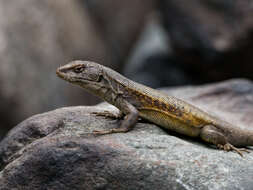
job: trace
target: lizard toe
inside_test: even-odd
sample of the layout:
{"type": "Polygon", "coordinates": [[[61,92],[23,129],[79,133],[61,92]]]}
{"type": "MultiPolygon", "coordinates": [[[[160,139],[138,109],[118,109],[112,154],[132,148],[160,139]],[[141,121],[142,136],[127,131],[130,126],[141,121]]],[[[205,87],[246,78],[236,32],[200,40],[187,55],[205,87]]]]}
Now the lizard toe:
{"type": "Polygon", "coordinates": [[[239,155],[243,157],[243,152],[250,153],[250,151],[245,148],[237,148],[232,145],[233,144],[226,143],[223,147],[225,151],[234,151],[238,153],[239,155]]]}

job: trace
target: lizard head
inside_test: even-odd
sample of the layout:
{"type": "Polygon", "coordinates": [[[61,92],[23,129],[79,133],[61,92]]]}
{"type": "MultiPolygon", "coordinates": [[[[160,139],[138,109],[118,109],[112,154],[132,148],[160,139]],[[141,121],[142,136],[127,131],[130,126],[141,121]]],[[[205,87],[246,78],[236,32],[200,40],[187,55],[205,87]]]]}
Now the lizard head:
{"type": "Polygon", "coordinates": [[[95,83],[97,83],[101,80],[102,76],[102,66],[96,63],[87,61],[73,61],[61,67],[60,67],[56,70],[56,74],[61,78],[69,82],[83,86],[83,85],[87,85],[95,83]]]}

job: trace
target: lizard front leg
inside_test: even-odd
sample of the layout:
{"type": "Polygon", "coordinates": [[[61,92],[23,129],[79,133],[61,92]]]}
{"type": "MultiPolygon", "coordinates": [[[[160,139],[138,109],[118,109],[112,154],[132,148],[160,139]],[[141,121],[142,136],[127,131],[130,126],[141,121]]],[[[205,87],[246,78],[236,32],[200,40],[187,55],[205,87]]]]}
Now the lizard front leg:
{"type": "Polygon", "coordinates": [[[225,136],[220,132],[212,125],[205,125],[201,130],[200,136],[203,141],[216,145],[219,149],[222,149],[226,151],[233,151],[237,152],[240,156],[243,156],[243,151],[245,152],[249,152],[247,149],[243,148],[237,148],[235,147],[227,141],[225,136]]]}
{"type": "Polygon", "coordinates": [[[91,114],[93,114],[97,116],[101,116],[107,118],[115,119],[119,119],[123,118],[124,115],[123,112],[120,111],[120,112],[116,114],[117,113],[113,113],[109,111],[105,110],[106,111],[98,112],[91,112],[91,114]]]}
{"type": "Polygon", "coordinates": [[[139,113],[137,109],[131,104],[127,102],[124,100],[122,100],[122,105],[121,112],[126,113],[125,119],[123,121],[120,127],[118,128],[114,128],[109,130],[101,131],[93,131],[93,134],[100,135],[115,133],[123,133],[127,132],[132,129],[137,122],[138,121],[138,117],[139,113]]]}

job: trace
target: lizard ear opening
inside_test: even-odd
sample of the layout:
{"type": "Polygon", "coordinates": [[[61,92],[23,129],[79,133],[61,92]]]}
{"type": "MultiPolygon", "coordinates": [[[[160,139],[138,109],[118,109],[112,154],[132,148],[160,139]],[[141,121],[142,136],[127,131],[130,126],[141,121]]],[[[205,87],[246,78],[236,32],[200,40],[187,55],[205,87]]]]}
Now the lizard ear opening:
{"type": "Polygon", "coordinates": [[[101,82],[103,77],[102,73],[101,75],[100,73],[98,76],[97,82],[101,82]]]}

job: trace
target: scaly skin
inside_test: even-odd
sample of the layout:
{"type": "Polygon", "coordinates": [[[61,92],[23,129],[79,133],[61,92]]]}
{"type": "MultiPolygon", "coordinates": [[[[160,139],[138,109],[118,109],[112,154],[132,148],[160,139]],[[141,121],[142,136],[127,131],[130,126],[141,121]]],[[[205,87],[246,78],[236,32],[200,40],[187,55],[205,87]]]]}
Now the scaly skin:
{"type": "MultiPolygon", "coordinates": [[[[206,142],[216,145],[219,148],[228,151],[234,150],[242,156],[242,151],[248,152],[248,150],[243,148],[240,149],[235,147],[253,146],[253,131],[243,130],[217,118],[184,101],[171,96],[166,95],[161,92],[135,82],[130,80],[111,69],[93,62],[85,61],[74,61],[66,65],[58,68],[56,72],[59,77],[71,83],[76,84],[97,96],[114,105],[126,116],[122,123],[120,128],[108,130],[109,131],[94,131],[93,134],[105,134],[122,132],[126,132],[132,129],[136,123],[139,117],[141,117],[167,129],[172,130],[185,135],[193,137],[199,137],[206,142]]],[[[100,115],[111,116],[110,113],[97,113],[100,115]]]]}

